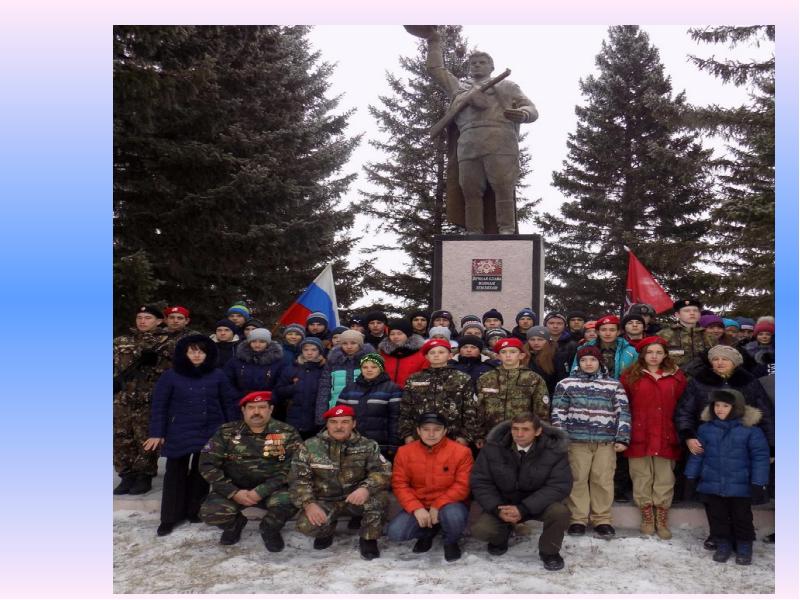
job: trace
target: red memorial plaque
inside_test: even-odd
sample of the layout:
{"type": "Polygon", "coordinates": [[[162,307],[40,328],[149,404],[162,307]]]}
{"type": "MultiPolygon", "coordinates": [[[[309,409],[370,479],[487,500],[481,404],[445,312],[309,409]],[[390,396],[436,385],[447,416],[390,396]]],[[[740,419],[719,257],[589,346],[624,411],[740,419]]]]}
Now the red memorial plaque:
{"type": "Polygon", "coordinates": [[[496,291],[498,292],[502,290],[502,259],[494,259],[483,258],[479,259],[472,259],[472,291],[496,291]]]}

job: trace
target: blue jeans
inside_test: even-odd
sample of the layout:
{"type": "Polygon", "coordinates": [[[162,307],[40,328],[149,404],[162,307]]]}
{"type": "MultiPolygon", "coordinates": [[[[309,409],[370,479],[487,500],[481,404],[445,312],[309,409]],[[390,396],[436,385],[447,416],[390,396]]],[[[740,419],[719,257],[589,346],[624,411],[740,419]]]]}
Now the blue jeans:
{"type": "MultiPolygon", "coordinates": [[[[457,502],[445,505],[440,509],[438,518],[442,531],[445,544],[456,543],[462,535],[467,523],[469,511],[465,504],[457,502]]],[[[402,511],[392,519],[387,530],[387,537],[392,541],[406,541],[411,539],[424,537],[431,534],[432,529],[420,527],[413,513],[402,511]]]]}

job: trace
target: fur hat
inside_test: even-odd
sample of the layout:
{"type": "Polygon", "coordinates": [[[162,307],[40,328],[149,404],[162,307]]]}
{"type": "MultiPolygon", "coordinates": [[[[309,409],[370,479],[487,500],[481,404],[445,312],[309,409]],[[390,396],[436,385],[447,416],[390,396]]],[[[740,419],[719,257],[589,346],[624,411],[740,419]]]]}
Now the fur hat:
{"type": "Polygon", "coordinates": [[[647,304],[642,303],[638,303],[630,306],[627,314],[635,314],[643,316],[648,316],[655,317],[655,311],[653,307],[647,304]]]}
{"type": "Polygon", "coordinates": [[[710,392],[709,397],[709,405],[713,414],[713,405],[717,402],[723,402],[734,407],[726,420],[731,420],[744,417],[746,403],[745,399],[741,392],[734,389],[715,389],[710,392]]]}
{"type": "Polygon", "coordinates": [[[631,321],[638,321],[645,325],[644,316],[639,313],[630,313],[630,312],[624,316],[620,321],[620,326],[623,330],[627,323],[631,321]]]}
{"type": "Polygon", "coordinates": [[[708,352],[709,361],[717,357],[724,357],[731,361],[737,367],[743,364],[743,358],[740,352],[731,346],[717,345],[711,348],[708,352]]]}

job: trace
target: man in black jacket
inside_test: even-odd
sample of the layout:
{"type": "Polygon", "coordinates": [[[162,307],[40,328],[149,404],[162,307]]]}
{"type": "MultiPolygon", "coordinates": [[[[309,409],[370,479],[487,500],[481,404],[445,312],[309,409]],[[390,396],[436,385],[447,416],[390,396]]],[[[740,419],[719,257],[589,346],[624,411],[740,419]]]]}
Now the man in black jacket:
{"type": "Polygon", "coordinates": [[[508,539],[515,524],[532,519],[543,521],[543,530],[538,543],[540,556],[546,570],[558,570],[564,568],[564,562],[559,553],[565,532],[570,523],[570,513],[563,501],[569,496],[572,485],[572,476],[567,455],[568,441],[567,434],[543,422],[533,413],[525,412],[495,426],[487,437],[487,443],[479,454],[471,475],[472,495],[484,510],[471,528],[474,537],[488,542],[488,552],[493,555],[502,555],[508,550],[508,539]]]}

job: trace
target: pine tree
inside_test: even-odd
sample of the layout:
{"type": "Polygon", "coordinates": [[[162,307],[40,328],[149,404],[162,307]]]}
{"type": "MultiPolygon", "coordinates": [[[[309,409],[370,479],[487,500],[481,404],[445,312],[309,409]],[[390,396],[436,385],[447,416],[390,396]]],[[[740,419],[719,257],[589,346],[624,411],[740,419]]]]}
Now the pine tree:
{"type": "MultiPolygon", "coordinates": [[[[160,27],[128,26],[114,28],[114,256],[117,267],[134,255],[153,268],[148,278],[161,284],[156,289],[135,288],[121,268],[114,271],[118,294],[150,293],[193,310],[194,326],[212,324],[234,300],[248,300],[263,320],[272,321],[317,274],[331,260],[338,280],[337,297],[345,304],[355,299],[354,274],[347,272],[345,258],[352,242],[343,234],[353,223],[354,208],[337,205],[355,175],[339,173],[358,140],[343,135],[350,112],[334,114],[339,98],[326,98],[332,68],[309,49],[305,27],[160,27]]],[[[131,321],[125,302],[115,306],[115,322],[119,328],[131,321]]],[[[134,303],[151,300],[140,296],[134,303]]]]}
{"type": "Polygon", "coordinates": [[[568,137],[568,156],[561,171],[553,173],[553,185],[573,200],[562,203],[560,216],[544,214],[536,220],[547,236],[546,257],[548,306],[558,309],[580,308],[595,314],[619,311],[624,299],[627,257],[623,247],[628,245],[673,296],[689,294],[707,297],[714,277],[699,268],[707,247],[703,237],[709,226],[707,213],[712,203],[710,180],[710,151],[702,148],[693,132],[683,130],[682,115],[686,108],[684,93],[673,96],[670,79],[665,74],[657,49],[650,44],[648,35],[635,26],[613,26],[595,61],[600,74],[588,76],[579,83],[587,104],[576,107],[577,127],[568,137]]]}
{"type": "MultiPolygon", "coordinates": [[[[717,236],[714,247],[717,263],[724,272],[719,297],[732,313],[759,315],[774,313],[775,263],[775,184],[774,175],[775,153],[775,70],[774,52],[766,59],[747,62],[690,57],[697,66],[728,83],[750,88],[750,101],[743,106],[724,108],[717,105],[696,108],[692,115],[697,126],[707,131],[724,136],[728,141],[728,156],[719,162],[721,171],[719,175],[721,202],[712,215],[717,236]]],[[[718,27],[689,30],[693,40],[711,43],[726,43],[732,47],[742,44],[774,44],[775,26],[752,26],[748,27],[718,27]]]]}
{"type": "MultiPolygon", "coordinates": [[[[381,139],[370,139],[370,145],[386,157],[382,160],[368,163],[365,167],[367,179],[378,191],[363,191],[362,211],[380,221],[378,230],[397,235],[397,247],[385,244],[369,249],[370,253],[401,248],[407,256],[410,268],[393,270],[387,274],[373,267],[364,282],[371,288],[401,298],[403,307],[387,306],[391,311],[400,312],[411,307],[429,308],[432,299],[433,241],[435,235],[460,233],[460,229],[446,220],[447,135],[445,131],[433,141],[429,137],[429,128],[443,117],[450,101],[429,75],[426,68],[426,41],[420,41],[416,55],[398,59],[405,75],[401,76],[390,73],[386,76],[391,94],[379,96],[380,105],[369,107],[370,114],[376,119],[381,139]]],[[[440,27],[445,67],[458,78],[468,78],[467,51],[468,42],[462,37],[461,26],[440,27]]],[[[520,185],[517,198],[518,221],[529,219],[535,202],[528,201],[520,196],[520,185]]],[[[529,155],[521,150],[521,180],[529,171],[529,155]]]]}

